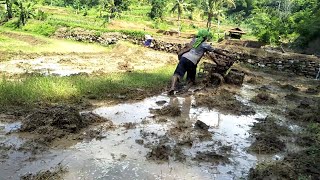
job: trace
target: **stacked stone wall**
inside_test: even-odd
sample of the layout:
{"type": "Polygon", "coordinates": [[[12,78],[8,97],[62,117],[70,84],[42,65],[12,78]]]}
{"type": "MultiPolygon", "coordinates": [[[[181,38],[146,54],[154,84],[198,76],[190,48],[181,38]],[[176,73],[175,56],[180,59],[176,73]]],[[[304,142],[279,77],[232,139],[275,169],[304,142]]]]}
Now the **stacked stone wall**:
{"type": "MultiPolygon", "coordinates": [[[[259,51],[265,51],[263,56],[259,56],[255,55],[255,51],[250,52],[250,51],[244,53],[242,52],[232,52],[232,48],[228,51],[237,56],[240,61],[255,66],[263,68],[270,68],[279,70],[284,71],[293,72],[298,75],[309,77],[315,77],[319,71],[320,65],[320,59],[314,56],[297,54],[281,54],[281,52],[268,52],[260,48],[259,51]]],[[[144,38],[138,38],[131,36],[126,35],[116,32],[100,33],[96,31],[84,30],[80,28],[75,28],[70,30],[66,28],[60,28],[54,35],[59,38],[70,39],[77,41],[84,42],[98,43],[104,45],[116,44],[120,40],[124,40],[129,41],[135,44],[142,45],[144,44],[144,38]]],[[[162,51],[170,53],[176,53],[186,44],[176,43],[170,43],[155,39],[152,43],[148,48],[150,48],[158,51],[162,51]]]]}

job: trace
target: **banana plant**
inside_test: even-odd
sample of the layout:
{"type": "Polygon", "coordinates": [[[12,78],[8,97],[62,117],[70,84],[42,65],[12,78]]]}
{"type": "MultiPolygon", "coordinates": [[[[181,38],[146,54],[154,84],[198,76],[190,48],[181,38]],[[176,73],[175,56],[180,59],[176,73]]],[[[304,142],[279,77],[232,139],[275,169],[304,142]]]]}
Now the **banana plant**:
{"type": "Polygon", "coordinates": [[[19,17],[18,22],[18,26],[24,26],[27,22],[27,20],[33,17],[34,17],[34,7],[35,3],[30,0],[15,0],[13,1],[14,9],[14,13],[19,17]]]}

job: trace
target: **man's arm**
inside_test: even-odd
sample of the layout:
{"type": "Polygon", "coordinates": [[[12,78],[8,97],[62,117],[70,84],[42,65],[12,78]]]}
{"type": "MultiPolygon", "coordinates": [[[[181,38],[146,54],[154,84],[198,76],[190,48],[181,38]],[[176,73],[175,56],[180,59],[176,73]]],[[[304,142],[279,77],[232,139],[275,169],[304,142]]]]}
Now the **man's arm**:
{"type": "Polygon", "coordinates": [[[215,53],[209,52],[206,53],[209,55],[209,56],[211,60],[212,60],[217,64],[218,64],[216,60],[216,58],[214,54],[215,53]]]}
{"type": "Polygon", "coordinates": [[[213,52],[218,54],[221,55],[229,57],[231,57],[222,51],[223,50],[217,49],[215,48],[213,52]]]}

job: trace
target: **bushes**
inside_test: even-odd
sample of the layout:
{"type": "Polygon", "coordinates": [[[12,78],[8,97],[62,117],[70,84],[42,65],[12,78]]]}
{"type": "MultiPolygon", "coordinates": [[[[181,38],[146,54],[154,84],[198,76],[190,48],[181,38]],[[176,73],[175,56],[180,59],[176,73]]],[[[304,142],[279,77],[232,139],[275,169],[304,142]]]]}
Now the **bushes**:
{"type": "Polygon", "coordinates": [[[151,13],[150,11],[149,16],[151,19],[162,18],[163,16],[164,11],[165,13],[166,1],[166,0],[152,0],[151,5],[152,3],[151,13]]]}
{"type": "Polygon", "coordinates": [[[18,28],[19,25],[18,18],[14,18],[10,20],[4,24],[4,27],[11,28],[9,29],[14,29],[18,28]]]}
{"type": "Polygon", "coordinates": [[[47,36],[51,36],[55,32],[57,28],[48,23],[44,23],[40,21],[35,21],[35,20],[31,22],[31,20],[27,25],[22,28],[25,31],[32,32],[40,35],[47,36]]]}

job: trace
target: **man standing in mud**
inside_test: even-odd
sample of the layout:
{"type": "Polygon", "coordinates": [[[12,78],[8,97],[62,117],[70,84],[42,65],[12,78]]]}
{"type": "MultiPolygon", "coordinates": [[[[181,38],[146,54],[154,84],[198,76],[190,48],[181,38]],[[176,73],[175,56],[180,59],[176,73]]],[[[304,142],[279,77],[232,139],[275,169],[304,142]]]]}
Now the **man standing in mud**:
{"type": "Polygon", "coordinates": [[[205,52],[213,52],[226,56],[224,53],[212,47],[212,46],[205,42],[205,41],[211,37],[211,35],[209,31],[205,30],[199,30],[197,34],[188,45],[192,48],[179,57],[179,62],[177,66],[171,81],[171,87],[168,92],[168,95],[173,95],[176,87],[177,82],[181,81],[187,71],[187,87],[189,87],[195,83],[196,70],[197,66],[197,65],[203,56],[205,52]]]}

